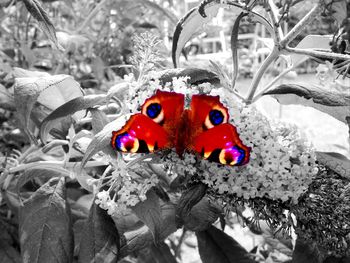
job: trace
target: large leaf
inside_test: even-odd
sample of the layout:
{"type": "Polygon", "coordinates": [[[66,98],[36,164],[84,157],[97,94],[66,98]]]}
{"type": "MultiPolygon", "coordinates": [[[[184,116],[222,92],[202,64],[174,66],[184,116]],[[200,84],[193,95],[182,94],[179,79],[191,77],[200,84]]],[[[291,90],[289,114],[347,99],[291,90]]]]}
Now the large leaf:
{"type": "Polygon", "coordinates": [[[207,186],[201,183],[192,186],[185,191],[184,192],[180,198],[178,202],[176,211],[178,224],[180,225],[184,223],[184,218],[188,216],[191,210],[204,196],[206,192],[207,186]]]}
{"type": "Polygon", "coordinates": [[[187,76],[191,78],[188,80],[188,84],[194,85],[195,84],[199,84],[205,82],[209,82],[213,84],[219,83],[219,78],[214,72],[204,69],[203,69],[192,67],[188,68],[167,69],[162,71],[157,72],[154,76],[158,79],[159,79],[161,85],[165,85],[167,82],[171,82],[173,78],[185,77],[187,76]]]}
{"type": "Polygon", "coordinates": [[[0,85],[0,108],[7,110],[11,110],[11,111],[15,110],[15,105],[13,96],[6,88],[6,87],[1,84],[0,85]]]}
{"type": "MultiPolygon", "coordinates": [[[[26,77],[16,78],[14,90],[14,98],[18,113],[18,117],[24,129],[30,138],[35,141],[33,130],[29,130],[30,119],[33,109],[37,109],[37,118],[40,122],[46,117],[40,109],[44,108],[47,109],[48,113],[54,110],[61,105],[70,100],[83,95],[80,85],[70,76],[66,75],[45,75],[38,77],[26,77]]],[[[20,71],[24,74],[30,74],[30,71],[27,72],[23,70],[20,71]]]]}
{"type": "Polygon", "coordinates": [[[216,221],[220,215],[224,215],[222,209],[220,205],[206,197],[203,197],[197,204],[193,206],[189,214],[182,218],[184,222],[184,227],[189,230],[194,231],[202,231],[206,229],[212,225],[216,221]]]}
{"type": "Polygon", "coordinates": [[[56,47],[56,48],[61,49],[61,48],[58,43],[54,26],[50,20],[47,14],[47,13],[42,7],[39,1],[37,0],[23,0],[24,3],[28,11],[38,22],[40,27],[51,41],[53,42],[56,47]]]}
{"type": "Polygon", "coordinates": [[[107,262],[116,262],[119,255],[120,239],[118,231],[111,217],[107,214],[106,210],[101,209],[94,201],[90,209],[90,213],[81,236],[79,252],[79,258],[78,262],[84,263],[87,262],[100,262],[98,263],[107,262]]]}
{"type": "MultiPolygon", "coordinates": [[[[124,233],[124,237],[122,241],[120,253],[122,258],[123,257],[133,252],[144,248],[154,243],[154,238],[152,233],[148,227],[145,225],[135,229],[131,230],[124,233]]],[[[159,227],[160,231],[159,236],[159,241],[164,239],[177,230],[175,223],[175,209],[174,205],[170,202],[163,202],[160,198],[160,202],[161,214],[162,218],[161,223],[159,227]]]]}
{"type": "Polygon", "coordinates": [[[21,263],[21,259],[20,254],[16,249],[7,243],[6,242],[5,240],[1,239],[0,240],[0,258],[2,263],[21,263]]]}
{"type": "Polygon", "coordinates": [[[47,166],[39,167],[33,167],[25,170],[24,174],[22,174],[19,178],[17,182],[17,188],[20,192],[20,188],[27,182],[35,178],[46,179],[51,179],[51,178],[64,176],[69,177],[71,173],[67,170],[61,167],[52,165],[45,165],[47,166]]]}
{"type": "Polygon", "coordinates": [[[340,175],[345,178],[350,179],[350,160],[344,156],[338,153],[332,152],[316,152],[317,158],[317,160],[323,164],[340,175]]]}
{"type": "Polygon", "coordinates": [[[98,109],[94,108],[89,108],[89,110],[92,116],[92,120],[91,123],[94,134],[96,134],[102,130],[103,130],[104,126],[108,124],[109,122],[107,115],[102,111],[98,109]]]}
{"type": "Polygon", "coordinates": [[[198,242],[199,253],[203,263],[218,263],[216,262],[225,263],[254,263],[255,261],[249,257],[248,253],[239,243],[222,231],[213,226],[205,231],[198,232],[196,233],[198,242]]]}
{"type": "Polygon", "coordinates": [[[292,263],[321,263],[322,261],[322,256],[315,242],[312,242],[298,238],[294,249],[292,263]]]}
{"type": "Polygon", "coordinates": [[[19,226],[19,231],[21,247],[22,259],[24,263],[55,262],[72,262],[73,258],[73,235],[70,216],[70,211],[66,199],[66,192],[64,182],[64,178],[53,178],[36,191],[30,198],[26,200],[20,209],[19,226]]]}
{"type": "Polygon", "coordinates": [[[161,214],[159,199],[159,198],[153,190],[149,190],[146,195],[147,199],[146,200],[135,205],[132,209],[134,212],[139,218],[139,219],[145,223],[152,233],[154,238],[155,243],[158,243],[160,233],[160,229],[162,221],[161,214]]]}
{"type": "Polygon", "coordinates": [[[350,96],[348,93],[344,93],[332,91],[328,91],[324,89],[318,88],[317,86],[304,84],[305,85],[291,84],[282,84],[271,90],[267,91],[264,95],[272,95],[280,103],[286,105],[293,104],[297,104],[312,107],[325,113],[347,124],[346,117],[350,116],[350,96]]]}
{"type": "Polygon", "coordinates": [[[157,245],[152,244],[151,249],[151,253],[153,256],[153,261],[151,261],[149,262],[156,263],[177,263],[176,259],[175,258],[171,252],[169,247],[164,241],[162,242],[161,242],[157,245]]]}
{"type": "Polygon", "coordinates": [[[106,103],[107,95],[89,95],[85,96],[77,97],[67,102],[60,106],[44,119],[41,125],[40,130],[40,136],[41,140],[45,143],[47,139],[48,134],[53,127],[57,121],[57,119],[71,115],[79,111],[97,106],[106,103]]]}

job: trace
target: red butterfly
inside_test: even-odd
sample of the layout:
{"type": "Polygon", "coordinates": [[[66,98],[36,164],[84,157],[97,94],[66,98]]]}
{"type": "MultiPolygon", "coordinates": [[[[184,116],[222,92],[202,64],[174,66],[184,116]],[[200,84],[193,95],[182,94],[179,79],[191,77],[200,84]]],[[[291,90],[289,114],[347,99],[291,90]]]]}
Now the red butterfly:
{"type": "Polygon", "coordinates": [[[228,123],[229,117],[228,111],[219,100],[219,96],[197,95],[193,95],[189,110],[184,108],[184,95],[173,92],[166,92],[158,90],[155,95],[147,99],[142,106],[141,113],[134,114],[120,130],[112,132],[111,144],[114,149],[121,152],[142,153],[148,153],[163,149],[171,148],[175,147],[177,153],[181,156],[184,151],[197,152],[205,159],[223,164],[234,166],[244,165],[248,162],[251,148],[244,145],[240,139],[235,127],[228,123]]]}

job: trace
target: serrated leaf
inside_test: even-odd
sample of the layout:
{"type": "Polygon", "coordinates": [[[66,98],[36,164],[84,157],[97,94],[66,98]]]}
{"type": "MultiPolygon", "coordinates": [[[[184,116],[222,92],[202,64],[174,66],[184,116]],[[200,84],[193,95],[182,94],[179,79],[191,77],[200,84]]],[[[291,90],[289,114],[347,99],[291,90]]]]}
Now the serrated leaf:
{"type": "Polygon", "coordinates": [[[340,175],[345,178],[350,179],[350,160],[343,155],[335,152],[316,152],[317,160],[326,166],[340,175]]]}
{"type": "Polygon", "coordinates": [[[225,263],[254,263],[255,261],[249,257],[248,253],[239,243],[222,231],[213,226],[205,231],[196,232],[198,243],[198,247],[200,256],[203,263],[218,263],[216,262],[225,263]]]}
{"type": "Polygon", "coordinates": [[[122,127],[125,123],[128,118],[128,116],[122,116],[120,117],[114,121],[107,124],[103,129],[103,130],[96,134],[89,145],[84,155],[83,159],[81,163],[81,168],[83,168],[88,160],[94,155],[98,152],[102,150],[106,153],[112,156],[116,157],[117,153],[112,149],[110,142],[111,142],[112,132],[121,129],[122,127]]]}
{"type": "Polygon", "coordinates": [[[282,84],[271,90],[267,91],[264,95],[272,95],[280,103],[284,105],[295,104],[307,106],[312,107],[325,113],[347,124],[346,117],[350,116],[350,95],[346,93],[337,92],[333,91],[328,91],[324,89],[318,88],[317,86],[308,84],[298,85],[300,84],[282,84]]]}
{"type": "Polygon", "coordinates": [[[91,207],[89,215],[83,231],[81,234],[80,246],[79,251],[78,262],[84,263],[87,262],[103,262],[107,263],[112,262],[116,262],[119,255],[120,239],[118,231],[111,217],[107,214],[106,210],[101,209],[94,201],[91,207]]]}
{"type": "Polygon", "coordinates": [[[28,11],[38,22],[40,27],[47,36],[53,43],[56,47],[58,49],[62,49],[58,43],[54,26],[50,20],[47,14],[47,13],[42,7],[39,1],[35,0],[23,0],[24,3],[28,11]]]}
{"type": "Polygon", "coordinates": [[[11,75],[15,78],[31,78],[38,77],[36,78],[43,77],[48,77],[52,76],[50,74],[46,72],[38,71],[27,70],[22,68],[14,67],[12,71],[11,70],[11,75]]]}
{"type": "MultiPolygon", "coordinates": [[[[14,98],[18,113],[19,120],[27,134],[36,143],[33,132],[29,127],[31,115],[34,109],[38,108],[38,112],[42,115],[44,110],[39,110],[40,106],[48,110],[52,111],[64,103],[83,94],[79,84],[70,76],[66,75],[46,75],[39,77],[31,77],[17,78],[15,79],[14,94],[14,98]]],[[[42,121],[43,117],[41,116],[39,121],[42,121]]],[[[21,72],[27,74],[22,69],[21,72]]]]}
{"type": "Polygon", "coordinates": [[[160,234],[160,229],[162,222],[160,207],[159,198],[153,190],[149,190],[146,195],[147,199],[146,200],[135,205],[132,209],[142,222],[144,222],[147,227],[149,228],[153,235],[154,241],[156,243],[158,243],[160,234]]]}
{"type": "Polygon", "coordinates": [[[24,263],[68,262],[72,262],[73,258],[73,235],[69,210],[65,195],[65,191],[64,178],[53,178],[41,187],[28,199],[24,203],[20,208],[19,225],[19,230],[21,249],[22,259],[24,263]]]}
{"type": "Polygon", "coordinates": [[[49,133],[55,123],[57,119],[65,117],[73,114],[79,111],[90,108],[100,105],[105,104],[107,96],[102,94],[100,95],[89,95],[75,98],[65,103],[56,109],[49,115],[44,119],[41,125],[40,130],[40,137],[44,144],[47,140],[48,133],[49,133]]]}
{"type": "Polygon", "coordinates": [[[92,120],[91,122],[93,133],[96,134],[102,130],[103,130],[104,126],[108,124],[109,122],[107,115],[102,111],[98,109],[94,108],[89,108],[89,110],[92,116],[92,120]]]}
{"type": "Polygon", "coordinates": [[[153,261],[151,262],[158,263],[177,263],[176,259],[171,252],[169,246],[163,241],[156,245],[152,244],[151,248],[151,252],[153,256],[153,261]]]}

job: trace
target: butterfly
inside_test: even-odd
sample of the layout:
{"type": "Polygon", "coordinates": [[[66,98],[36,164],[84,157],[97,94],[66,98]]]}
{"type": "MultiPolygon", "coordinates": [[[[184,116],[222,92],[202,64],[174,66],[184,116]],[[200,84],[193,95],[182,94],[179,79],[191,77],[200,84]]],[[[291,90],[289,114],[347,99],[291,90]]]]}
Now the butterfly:
{"type": "Polygon", "coordinates": [[[219,96],[199,95],[193,95],[189,109],[184,109],[185,103],[185,95],[178,93],[157,90],[156,94],[146,100],[141,108],[141,113],[134,114],[130,118],[120,130],[112,132],[111,144],[112,148],[118,151],[126,153],[150,153],[164,149],[175,148],[177,153],[181,156],[185,152],[197,153],[207,160],[232,166],[240,166],[248,163],[251,148],[244,145],[240,139],[236,129],[232,124],[228,123],[229,118],[228,109],[219,101],[219,96]]]}

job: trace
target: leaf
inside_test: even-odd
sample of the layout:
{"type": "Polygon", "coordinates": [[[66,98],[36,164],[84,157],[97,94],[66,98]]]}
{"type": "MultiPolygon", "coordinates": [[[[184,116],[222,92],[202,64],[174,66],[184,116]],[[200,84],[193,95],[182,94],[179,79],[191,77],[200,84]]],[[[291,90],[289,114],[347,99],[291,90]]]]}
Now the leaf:
{"type": "MultiPolygon", "coordinates": [[[[82,91],[79,84],[70,76],[66,75],[46,75],[38,77],[31,77],[17,78],[15,79],[14,94],[14,98],[18,113],[19,120],[27,134],[36,143],[33,132],[29,128],[30,118],[34,108],[44,107],[52,111],[67,101],[82,95],[82,91]]],[[[20,72],[27,74],[25,70],[20,70],[20,72]]],[[[44,111],[40,110],[41,114],[44,111]]]]}
{"type": "Polygon", "coordinates": [[[191,209],[188,215],[183,216],[184,225],[188,230],[195,231],[202,231],[209,228],[218,218],[219,216],[223,214],[222,208],[214,201],[210,200],[206,197],[204,197],[195,205],[191,209]]]}
{"type": "Polygon", "coordinates": [[[221,5],[215,2],[211,1],[206,1],[201,10],[204,9],[205,15],[202,13],[200,13],[200,7],[196,7],[192,9],[177,23],[173,37],[172,56],[174,67],[179,67],[179,57],[182,50],[185,45],[190,38],[197,32],[201,29],[203,25],[209,22],[212,18],[216,16],[221,5]]]}
{"type": "Polygon", "coordinates": [[[339,0],[335,0],[337,1],[332,0],[331,6],[331,10],[333,14],[331,15],[337,22],[339,27],[341,25],[343,21],[347,18],[347,1],[339,0]]]}
{"type": "MultiPolygon", "coordinates": [[[[311,48],[314,49],[321,49],[325,51],[331,51],[330,46],[330,44],[332,40],[332,36],[328,35],[307,35],[297,44],[296,48],[305,49],[311,48]]],[[[294,68],[296,67],[305,61],[310,58],[310,57],[306,55],[296,54],[290,54],[291,62],[294,68]]]]}
{"type": "Polygon", "coordinates": [[[183,224],[183,219],[188,216],[191,210],[204,196],[206,192],[207,187],[205,184],[199,183],[197,184],[192,186],[185,191],[180,198],[177,205],[176,210],[177,217],[175,218],[179,221],[176,223],[180,225],[183,224]]]}
{"type": "Polygon", "coordinates": [[[153,256],[154,261],[151,262],[158,263],[165,263],[163,262],[170,263],[177,263],[176,259],[175,258],[171,252],[169,246],[163,241],[158,244],[159,245],[152,244],[151,247],[151,252],[153,256]]]}
{"type": "Polygon", "coordinates": [[[192,85],[207,82],[213,83],[211,84],[219,83],[219,77],[214,72],[204,69],[203,69],[191,67],[189,68],[185,68],[169,69],[157,72],[154,76],[157,79],[159,79],[161,85],[165,85],[167,82],[171,82],[174,77],[177,78],[182,77],[189,76],[188,84],[192,85]]]}
{"type": "MultiPolygon", "coordinates": [[[[124,237],[122,240],[120,254],[121,252],[121,257],[128,255],[133,252],[144,248],[154,243],[154,238],[152,233],[148,227],[145,225],[136,229],[130,230],[124,233],[124,237]]],[[[160,199],[161,214],[162,218],[161,223],[159,227],[160,231],[160,235],[159,240],[162,240],[166,238],[177,230],[175,223],[175,209],[174,205],[170,202],[163,202],[160,199]]]]}
{"type": "Polygon", "coordinates": [[[176,26],[175,31],[173,35],[172,56],[173,63],[175,68],[179,66],[179,57],[182,50],[185,45],[191,38],[194,34],[200,32],[203,28],[203,26],[209,22],[213,17],[217,15],[219,8],[223,7],[230,8],[237,8],[243,11],[249,12],[252,16],[252,20],[256,20],[258,22],[263,24],[270,33],[271,35],[275,35],[272,27],[268,20],[267,20],[262,16],[255,12],[246,9],[244,5],[242,5],[237,1],[227,1],[209,0],[205,0],[207,1],[202,1],[200,5],[190,10],[184,17],[180,19],[176,26]]]}
{"type": "Polygon", "coordinates": [[[25,201],[23,206],[20,207],[19,226],[19,231],[22,257],[23,263],[56,262],[72,262],[73,258],[73,235],[70,216],[70,211],[66,200],[66,192],[64,182],[64,178],[53,178],[36,191],[30,198],[25,201]]]}
{"type": "Polygon", "coordinates": [[[37,0],[23,0],[24,3],[28,11],[38,22],[40,27],[47,36],[53,43],[57,49],[62,49],[62,48],[58,43],[54,26],[50,20],[46,12],[42,7],[39,1],[37,0]]]}
{"type": "Polygon", "coordinates": [[[254,263],[255,261],[250,258],[247,251],[236,241],[231,237],[222,231],[213,226],[206,230],[207,231],[196,232],[198,243],[198,247],[200,256],[203,263],[218,263],[216,262],[225,263],[254,263]]]}
{"type": "Polygon", "coordinates": [[[145,223],[145,224],[150,230],[153,235],[154,241],[157,244],[159,240],[160,232],[160,227],[162,223],[161,213],[160,208],[159,198],[153,190],[149,190],[146,195],[147,199],[145,201],[141,202],[140,202],[133,207],[132,208],[133,212],[138,216],[141,221],[145,223]]]}
{"type": "Polygon", "coordinates": [[[350,116],[350,95],[346,93],[337,92],[333,91],[329,91],[316,87],[318,86],[303,84],[305,85],[289,84],[282,84],[271,90],[267,91],[264,95],[272,95],[280,103],[284,105],[297,104],[312,107],[325,113],[347,124],[346,117],[350,116]]]}
{"type": "Polygon", "coordinates": [[[231,35],[231,48],[233,63],[233,69],[232,84],[232,88],[236,87],[235,86],[235,83],[238,76],[239,69],[238,68],[238,53],[237,55],[238,49],[238,35],[240,22],[242,18],[248,15],[247,13],[241,12],[237,17],[234,24],[232,28],[231,35]]]}
{"type": "Polygon", "coordinates": [[[40,136],[41,140],[45,143],[47,139],[48,134],[55,124],[55,123],[58,118],[62,118],[73,114],[79,111],[97,106],[106,103],[106,95],[100,94],[102,95],[89,95],[75,98],[65,103],[56,109],[49,115],[44,119],[41,125],[40,130],[40,136]]]}
{"type": "Polygon", "coordinates": [[[111,146],[110,141],[111,143],[112,132],[121,129],[122,127],[125,123],[129,116],[121,116],[114,121],[107,124],[103,129],[103,130],[96,134],[89,145],[84,155],[83,159],[81,163],[81,168],[83,168],[89,159],[98,152],[102,150],[106,153],[110,155],[116,157],[118,153],[114,151],[111,146]]]}
{"type": "Polygon", "coordinates": [[[0,85],[0,108],[7,110],[14,111],[16,107],[15,106],[13,95],[6,89],[6,87],[1,84],[0,85]]]}
{"type": "Polygon", "coordinates": [[[15,248],[8,244],[5,240],[1,239],[0,240],[0,258],[2,263],[21,263],[21,259],[20,254],[15,248]]]}
{"type": "Polygon", "coordinates": [[[101,209],[94,201],[91,207],[89,215],[83,231],[81,234],[80,246],[79,251],[78,262],[84,263],[87,262],[106,262],[116,262],[119,255],[120,239],[118,231],[112,219],[105,210],[101,209]]]}
{"type": "Polygon", "coordinates": [[[292,263],[321,263],[322,261],[322,257],[319,250],[318,249],[316,243],[308,240],[303,240],[299,237],[296,241],[296,244],[294,250],[292,259],[292,263]]]}
{"type": "Polygon", "coordinates": [[[345,178],[350,179],[350,160],[341,154],[334,152],[316,152],[317,160],[326,166],[340,175],[345,178]]]}
{"type": "Polygon", "coordinates": [[[104,126],[108,124],[109,122],[107,115],[102,111],[98,109],[94,108],[89,108],[89,110],[92,116],[92,121],[91,121],[93,133],[96,134],[102,130],[103,130],[104,126]]]}
{"type": "Polygon", "coordinates": [[[30,168],[25,170],[24,174],[19,177],[16,187],[17,187],[18,191],[20,191],[20,188],[27,182],[35,178],[47,179],[51,178],[64,176],[68,177],[70,176],[70,172],[62,167],[50,165],[47,165],[43,167],[36,167],[30,168]]]}

